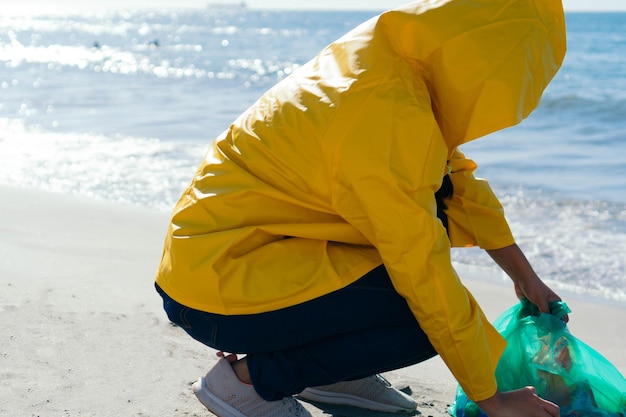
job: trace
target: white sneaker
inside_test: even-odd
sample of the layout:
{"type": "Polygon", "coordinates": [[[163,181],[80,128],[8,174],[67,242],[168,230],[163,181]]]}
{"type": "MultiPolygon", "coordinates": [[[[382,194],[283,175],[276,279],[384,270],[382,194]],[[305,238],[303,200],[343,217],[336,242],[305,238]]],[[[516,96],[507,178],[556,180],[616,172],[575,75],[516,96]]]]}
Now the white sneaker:
{"type": "Polygon", "coordinates": [[[340,382],[328,385],[307,388],[297,396],[304,399],[316,402],[341,405],[347,405],[377,411],[395,413],[411,413],[416,410],[417,404],[415,400],[408,395],[394,388],[385,378],[380,375],[376,375],[362,379],[353,381],[340,382]]]}
{"type": "Polygon", "coordinates": [[[235,374],[229,361],[225,358],[221,358],[211,370],[192,385],[193,392],[204,406],[218,417],[313,417],[294,397],[287,397],[278,401],[266,401],[258,395],[252,386],[241,382],[235,374]]]}

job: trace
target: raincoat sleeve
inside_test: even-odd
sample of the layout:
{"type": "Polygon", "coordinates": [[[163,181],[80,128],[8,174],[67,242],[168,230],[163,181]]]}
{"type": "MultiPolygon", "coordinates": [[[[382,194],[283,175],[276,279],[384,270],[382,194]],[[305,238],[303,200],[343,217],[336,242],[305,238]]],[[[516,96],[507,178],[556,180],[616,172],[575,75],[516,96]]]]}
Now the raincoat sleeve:
{"type": "Polygon", "coordinates": [[[466,158],[460,150],[455,149],[451,158],[448,163],[448,167],[454,190],[452,198],[446,201],[447,209],[449,237],[453,247],[459,247],[478,246],[487,250],[498,249],[514,244],[514,239],[504,215],[504,210],[487,181],[473,176],[477,166],[474,161],[466,158]]]}
{"type": "Polygon", "coordinates": [[[506,343],[488,321],[473,297],[461,283],[451,263],[449,241],[442,223],[437,219],[434,193],[439,187],[446,168],[448,150],[430,110],[428,97],[402,100],[402,94],[409,86],[400,86],[386,90],[384,86],[377,90],[378,97],[356,94],[343,102],[349,117],[337,117],[346,123],[340,123],[333,136],[342,138],[333,161],[335,187],[333,201],[336,210],[344,219],[363,234],[378,251],[396,289],[406,300],[417,320],[433,345],[470,398],[477,401],[489,398],[496,393],[495,368],[506,343]],[[356,112],[357,105],[346,101],[367,102],[372,105],[363,106],[356,112]],[[378,124],[365,123],[369,120],[377,120],[378,124]]]}

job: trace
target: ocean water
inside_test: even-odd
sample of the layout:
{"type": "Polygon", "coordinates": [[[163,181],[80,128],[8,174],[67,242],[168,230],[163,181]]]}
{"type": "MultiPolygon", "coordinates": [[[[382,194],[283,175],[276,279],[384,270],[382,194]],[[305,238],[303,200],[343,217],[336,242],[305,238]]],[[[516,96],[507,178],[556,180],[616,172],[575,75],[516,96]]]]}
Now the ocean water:
{"type": "MultiPolygon", "coordinates": [[[[265,91],[314,56],[323,47],[375,13],[371,12],[294,12],[200,9],[196,10],[138,10],[101,13],[0,15],[0,184],[50,191],[169,211],[192,176],[208,144],[265,91]]],[[[569,49],[564,65],[547,90],[539,108],[523,123],[467,145],[462,149],[479,164],[478,175],[489,179],[504,205],[517,240],[541,276],[556,289],[626,305],[626,23],[626,13],[572,13],[567,15],[569,49]]],[[[465,265],[497,270],[482,251],[464,249],[453,252],[461,274],[465,265]]]]}

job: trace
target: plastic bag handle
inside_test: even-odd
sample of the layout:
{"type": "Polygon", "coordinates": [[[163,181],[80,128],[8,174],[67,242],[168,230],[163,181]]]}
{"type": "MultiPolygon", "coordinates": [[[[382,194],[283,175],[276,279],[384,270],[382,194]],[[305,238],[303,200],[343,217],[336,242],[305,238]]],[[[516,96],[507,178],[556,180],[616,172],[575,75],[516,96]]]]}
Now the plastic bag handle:
{"type": "MultiPolygon", "coordinates": [[[[554,301],[549,303],[550,314],[562,320],[564,319],[567,314],[571,313],[571,310],[564,301],[554,301]]],[[[540,316],[541,313],[538,307],[526,299],[521,300],[522,306],[519,313],[519,318],[530,316],[540,316]]]]}

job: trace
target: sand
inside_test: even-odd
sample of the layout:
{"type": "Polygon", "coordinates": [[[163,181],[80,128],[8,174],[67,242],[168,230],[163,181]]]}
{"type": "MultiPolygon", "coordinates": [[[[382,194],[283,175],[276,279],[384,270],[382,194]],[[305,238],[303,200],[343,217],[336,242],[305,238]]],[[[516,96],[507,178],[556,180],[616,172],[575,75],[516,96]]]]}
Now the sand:
{"type": "MultiPolygon", "coordinates": [[[[195,398],[190,385],[216,361],[215,352],[194,341],[168,322],[153,287],[153,277],[159,261],[169,214],[86,199],[0,186],[0,391],[0,415],[9,417],[34,416],[48,417],[77,416],[211,416],[195,398]]],[[[626,369],[626,337],[622,329],[626,320],[626,307],[573,297],[565,299],[572,309],[570,331],[601,352],[624,373],[626,369]]],[[[422,364],[385,374],[395,385],[408,386],[419,403],[418,411],[424,416],[443,417],[454,398],[456,383],[438,357],[422,364]]],[[[482,271],[468,271],[470,278],[465,281],[492,320],[515,301],[511,286],[494,284],[480,279],[482,271]]],[[[307,404],[315,416],[383,416],[347,408],[327,408],[323,410],[307,404]]]]}

